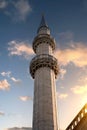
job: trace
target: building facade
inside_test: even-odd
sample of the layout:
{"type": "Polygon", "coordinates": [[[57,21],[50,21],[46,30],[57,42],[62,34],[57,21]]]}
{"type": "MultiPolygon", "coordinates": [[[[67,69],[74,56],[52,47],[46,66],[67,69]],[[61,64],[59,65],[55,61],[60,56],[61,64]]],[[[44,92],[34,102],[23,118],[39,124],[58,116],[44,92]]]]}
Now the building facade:
{"type": "Polygon", "coordinates": [[[86,103],[83,107],[73,120],[66,129],[67,130],[87,130],[87,105],[86,103]]]}
{"type": "Polygon", "coordinates": [[[42,16],[41,22],[39,27],[37,31],[37,35],[34,39],[33,44],[33,49],[36,54],[36,55],[32,60],[30,64],[30,73],[32,77],[34,80],[34,95],[33,112],[33,130],[58,130],[57,113],[56,95],[56,88],[55,79],[56,79],[59,72],[58,65],[56,58],[54,58],[53,53],[55,49],[55,42],[54,38],[52,38],[50,34],[50,30],[44,18],[44,16],[42,16]]]}

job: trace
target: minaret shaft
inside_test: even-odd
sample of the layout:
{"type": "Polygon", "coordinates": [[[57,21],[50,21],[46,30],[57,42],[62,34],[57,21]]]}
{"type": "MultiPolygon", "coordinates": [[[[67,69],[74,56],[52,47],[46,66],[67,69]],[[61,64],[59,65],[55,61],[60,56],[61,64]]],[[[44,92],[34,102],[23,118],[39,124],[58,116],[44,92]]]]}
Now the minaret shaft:
{"type": "Polygon", "coordinates": [[[34,109],[33,120],[34,118],[33,123],[33,130],[57,130],[57,124],[56,115],[57,117],[56,112],[57,114],[56,103],[55,86],[55,75],[54,71],[49,68],[45,67],[38,69],[35,74],[35,79],[34,83],[35,87],[34,94],[34,109]]]}

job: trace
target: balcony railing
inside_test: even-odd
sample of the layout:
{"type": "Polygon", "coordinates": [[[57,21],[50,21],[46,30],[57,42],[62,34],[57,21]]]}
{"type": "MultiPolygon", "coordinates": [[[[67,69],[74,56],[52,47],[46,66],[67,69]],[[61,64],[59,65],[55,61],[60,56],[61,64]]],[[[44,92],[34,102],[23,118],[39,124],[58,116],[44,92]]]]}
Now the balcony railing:
{"type": "Polygon", "coordinates": [[[59,72],[58,64],[57,59],[50,55],[46,54],[41,54],[43,55],[38,55],[32,59],[31,63],[30,64],[30,72],[33,78],[34,78],[36,70],[42,67],[48,67],[53,70],[54,70],[55,74],[55,76],[56,78],[59,72]]]}
{"type": "Polygon", "coordinates": [[[33,49],[35,52],[36,54],[36,49],[39,44],[45,43],[49,44],[52,48],[54,51],[55,47],[55,39],[49,35],[45,34],[40,35],[36,36],[33,42],[33,49]]]}

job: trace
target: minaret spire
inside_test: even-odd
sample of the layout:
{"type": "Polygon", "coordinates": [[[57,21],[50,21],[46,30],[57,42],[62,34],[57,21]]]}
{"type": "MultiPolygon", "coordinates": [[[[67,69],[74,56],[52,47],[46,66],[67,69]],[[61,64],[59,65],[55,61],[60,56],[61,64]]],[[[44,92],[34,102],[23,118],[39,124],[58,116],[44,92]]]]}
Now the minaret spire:
{"type": "Polygon", "coordinates": [[[50,30],[47,24],[43,13],[42,16],[41,21],[39,27],[37,31],[38,34],[50,34],[50,30]]]}
{"type": "Polygon", "coordinates": [[[41,22],[39,27],[48,27],[48,26],[45,20],[44,14],[42,14],[42,17],[41,22]]]}

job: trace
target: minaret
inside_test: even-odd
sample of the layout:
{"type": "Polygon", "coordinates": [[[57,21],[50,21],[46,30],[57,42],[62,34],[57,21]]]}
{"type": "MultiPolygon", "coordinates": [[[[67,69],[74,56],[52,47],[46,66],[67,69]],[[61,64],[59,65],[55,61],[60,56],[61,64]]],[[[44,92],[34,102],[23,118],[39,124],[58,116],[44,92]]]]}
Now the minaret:
{"type": "Polygon", "coordinates": [[[53,52],[55,48],[55,40],[51,37],[50,32],[50,30],[48,26],[45,21],[44,16],[42,16],[41,22],[39,27],[37,31],[37,35],[34,39],[33,44],[33,49],[36,54],[36,55],[32,60],[30,64],[30,73],[32,77],[34,80],[34,95],[33,112],[33,130],[58,130],[57,113],[56,96],[56,90],[55,79],[56,79],[59,72],[58,65],[56,58],[53,57],[53,52]]]}

